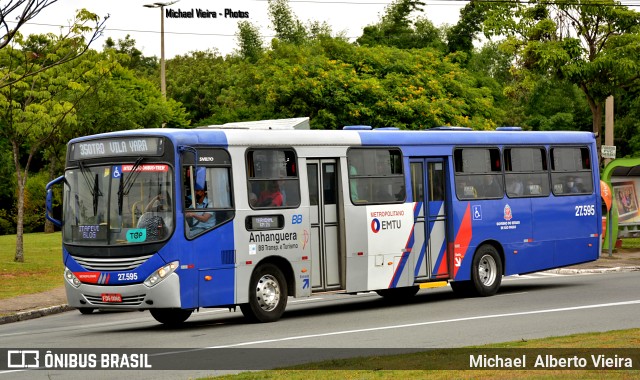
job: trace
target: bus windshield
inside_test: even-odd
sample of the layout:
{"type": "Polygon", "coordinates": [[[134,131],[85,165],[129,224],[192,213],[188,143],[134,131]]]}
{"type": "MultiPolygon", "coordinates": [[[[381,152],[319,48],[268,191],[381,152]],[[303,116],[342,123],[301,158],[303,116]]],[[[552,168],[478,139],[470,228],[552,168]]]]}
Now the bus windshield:
{"type": "Polygon", "coordinates": [[[161,163],[145,163],[141,157],[134,164],[87,166],[81,163],[79,167],[67,170],[65,174],[66,181],[63,204],[64,230],[64,242],[79,245],[120,245],[160,241],[169,237],[174,229],[173,170],[169,165],[161,163]]]}

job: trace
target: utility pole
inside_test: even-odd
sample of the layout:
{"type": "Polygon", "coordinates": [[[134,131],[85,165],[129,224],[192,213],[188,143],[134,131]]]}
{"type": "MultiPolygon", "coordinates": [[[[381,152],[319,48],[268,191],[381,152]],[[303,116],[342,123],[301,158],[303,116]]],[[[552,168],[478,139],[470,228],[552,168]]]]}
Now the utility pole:
{"type": "Polygon", "coordinates": [[[164,37],[164,7],[177,3],[179,0],[173,1],[168,3],[156,2],[152,4],[146,4],[142,6],[149,8],[160,8],[161,36],[161,44],[160,67],[160,73],[161,93],[164,99],[166,99],[166,87],[165,64],[165,60],[164,37]]]}

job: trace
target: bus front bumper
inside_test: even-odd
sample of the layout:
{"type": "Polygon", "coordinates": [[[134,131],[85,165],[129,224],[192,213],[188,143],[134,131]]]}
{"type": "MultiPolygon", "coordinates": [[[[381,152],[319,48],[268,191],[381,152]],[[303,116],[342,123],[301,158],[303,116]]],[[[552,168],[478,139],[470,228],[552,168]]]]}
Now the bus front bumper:
{"type": "Polygon", "coordinates": [[[65,280],[65,285],[68,303],[70,307],[80,308],[118,309],[121,310],[125,309],[134,310],[158,308],[181,308],[180,295],[180,284],[179,277],[176,273],[172,273],[159,283],[150,288],[141,283],[139,284],[114,286],[96,285],[83,283],[77,289],[65,280]]]}

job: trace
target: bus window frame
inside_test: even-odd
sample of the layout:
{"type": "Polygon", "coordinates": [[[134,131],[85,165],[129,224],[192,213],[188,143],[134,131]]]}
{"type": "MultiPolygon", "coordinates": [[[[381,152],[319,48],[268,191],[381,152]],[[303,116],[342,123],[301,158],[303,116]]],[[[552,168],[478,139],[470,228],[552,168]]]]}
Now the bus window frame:
{"type": "MultiPolygon", "coordinates": [[[[184,235],[186,240],[193,240],[235,219],[236,210],[234,193],[233,172],[233,164],[231,156],[228,150],[218,147],[208,147],[197,146],[193,149],[197,152],[192,163],[183,156],[180,165],[180,182],[175,183],[181,187],[184,192],[183,197],[185,202],[182,202],[183,212],[184,235]],[[191,208],[186,204],[187,198],[195,195],[195,189],[191,188],[190,177],[185,176],[187,169],[192,167],[194,171],[201,167],[205,168],[206,177],[210,168],[223,168],[227,169],[228,179],[230,208],[223,208],[209,207],[197,209],[197,212],[212,212],[215,217],[226,214],[227,217],[220,221],[216,220],[215,225],[195,235],[188,234],[190,228],[186,221],[185,213],[195,210],[191,208]],[[219,151],[225,153],[228,163],[214,163],[206,162],[200,163],[197,158],[202,151],[219,151]]],[[[209,194],[206,195],[210,201],[209,194]]],[[[207,192],[208,194],[209,190],[207,187],[207,192]]]]}
{"type": "Polygon", "coordinates": [[[501,146],[491,145],[461,145],[457,146],[454,146],[452,150],[452,156],[454,180],[454,185],[456,197],[459,201],[480,200],[499,200],[505,198],[505,180],[504,163],[503,150],[501,146]],[[500,162],[500,170],[498,171],[476,173],[460,172],[457,170],[456,159],[456,151],[466,149],[479,150],[484,149],[489,150],[494,149],[498,151],[498,155],[500,162]],[[478,188],[471,184],[469,187],[473,188],[473,193],[476,195],[472,197],[460,197],[459,186],[458,186],[460,178],[466,178],[486,176],[487,175],[491,175],[499,177],[501,180],[500,186],[502,191],[500,196],[490,197],[478,195],[478,188]]]}
{"type": "MultiPolygon", "coordinates": [[[[349,199],[354,206],[380,205],[405,203],[407,199],[407,191],[406,187],[407,179],[405,171],[405,157],[402,150],[399,146],[358,146],[356,147],[348,147],[346,154],[348,171],[349,195],[349,199]],[[396,151],[399,153],[399,165],[401,172],[400,174],[384,175],[379,175],[377,172],[376,175],[369,175],[353,174],[351,169],[353,165],[350,156],[351,152],[361,150],[384,150],[389,152],[396,151]],[[402,182],[401,185],[404,190],[404,196],[400,199],[395,199],[391,201],[381,202],[368,201],[364,199],[358,202],[354,202],[352,191],[352,180],[383,178],[388,178],[393,177],[402,178],[402,182]]],[[[393,186],[393,182],[389,183],[393,186]]]]}
{"type": "Polygon", "coordinates": [[[592,153],[589,145],[575,145],[549,145],[549,161],[550,183],[551,189],[554,195],[559,197],[570,196],[575,196],[592,195],[595,190],[595,184],[593,180],[593,166],[592,153]],[[581,153],[583,148],[588,152],[586,156],[589,161],[589,169],[580,169],[576,171],[558,171],[554,170],[553,153],[552,153],[554,149],[565,149],[569,148],[580,149],[581,153]],[[567,176],[571,176],[571,173],[588,173],[590,174],[584,178],[589,178],[591,185],[591,191],[579,192],[575,193],[569,192],[555,192],[554,174],[559,174],[557,173],[567,176]]]}
{"type": "Polygon", "coordinates": [[[539,145],[507,145],[503,147],[502,155],[503,157],[503,167],[505,179],[505,194],[509,199],[530,198],[538,198],[551,196],[551,177],[549,151],[545,146],[539,145]],[[541,149],[544,154],[543,156],[546,161],[546,170],[530,172],[518,171],[513,171],[507,172],[506,166],[507,162],[506,154],[507,150],[511,150],[514,149],[541,149]],[[523,195],[510,195],[507,189],[507,177],[509,173],[526,175],[541,174],[546,174],[547,182],[546,192],[543,191],[539,194],[527,194],[524,190],[524,181],[523,184],[523,195]]]}
{"type": "MultiPolygon", "coordinates": [[[[244,166],[247,190],[247,201],[251,209],[256,211],[267,210],[272,210],[295,209],[301,206],[302,198],[301,194],[299,157],[295,148],[291,146],[267,147],[254,146],[246,148],[244,156],[244,166]],[[251,153],[257,151],[280,151],[284,152],[289,151],[293,153],[295,172],[295,176],[281,178],[277,177],[260,178],[251,176],[251,172],[255,166],[249,167],[250,162],[249,157],[251,153]],[[295,182],[296,186],[293,189],[297,191],[297,203],[291,204],[283,199],[283,206],[259,206],[252,204],[250,197],[252,193],[259,199],[261,193],[255,193],[252,188],[252,183],[267,183],[271,181],[280,181],[295,182]]],[[[251,160],[252,166],[254,161],[251,160]]],[[[282,189],[278,190],[282,193],[282,189]]]]}

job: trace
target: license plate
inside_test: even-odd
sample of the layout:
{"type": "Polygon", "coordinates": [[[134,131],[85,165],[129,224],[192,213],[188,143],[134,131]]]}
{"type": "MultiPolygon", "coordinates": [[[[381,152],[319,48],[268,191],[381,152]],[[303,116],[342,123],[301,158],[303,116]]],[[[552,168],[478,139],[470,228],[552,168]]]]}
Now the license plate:
{"type": "Polygon", "coordinates": [[[115,303],[120,303],[122,302],[122,298],[121,294],[111,293],[103,293],[105,294],[101,294],[103,303],[104,302],[115,303]]]}

